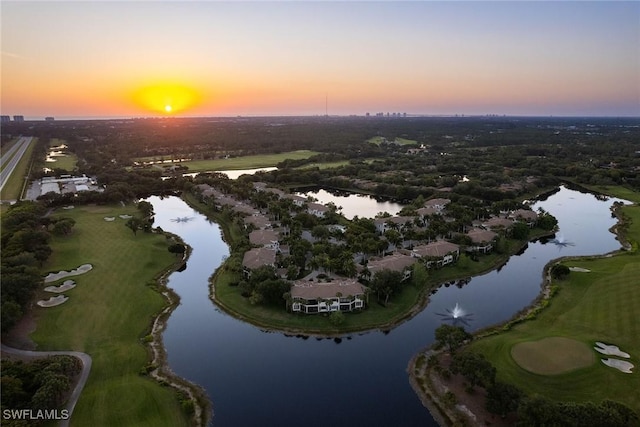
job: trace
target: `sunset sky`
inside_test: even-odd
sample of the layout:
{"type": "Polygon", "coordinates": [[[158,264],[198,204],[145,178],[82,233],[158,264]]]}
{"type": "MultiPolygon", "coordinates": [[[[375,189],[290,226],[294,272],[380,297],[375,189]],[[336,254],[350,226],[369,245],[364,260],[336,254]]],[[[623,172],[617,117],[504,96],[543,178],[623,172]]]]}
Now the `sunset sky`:
{"type": "Polygon", "coordinates": [[[89,117],[311,115],[337,115],[396,112],[431,115],[463,114],[640,116],[640,2],[481,2],[380,1],[372,2],[276,2],[210,1],[23,2],[1,1],[1,110],[4,115],[22,114],[28,119],[89,117]]]}

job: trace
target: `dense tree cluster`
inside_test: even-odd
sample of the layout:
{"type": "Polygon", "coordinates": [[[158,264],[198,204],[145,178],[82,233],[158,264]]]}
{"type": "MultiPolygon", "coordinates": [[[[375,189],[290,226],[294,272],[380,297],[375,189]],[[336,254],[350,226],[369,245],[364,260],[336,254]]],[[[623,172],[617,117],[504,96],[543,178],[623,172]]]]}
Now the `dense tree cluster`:
{"type": "Polygon", "coordinates": [[[446,348],[449,352],[453,354],[467,341],[472,338],[472,335],[459,326],[444,324],[437,328],[435,332],[436,348],[446,348]]]}
{"type": "MultiPolygon", "coordinates": [[[[28,408],[34,410],[49,410],[59,408],[68,397],[74,377],[78,375],[82,368],[82,362],[77,358],[72,356],[60,355],[27,362],[7,360],[2,360],[1,392],[2,409],[19,409],[28,408]]],[[[9,420],[3,420],[3,424],[11,425],[9,420]]],[[[34,425],[37,420],[31,420],[29,425],[34,425]]]]}
{"type": "MultiPolygon", "coordinates": [[[[2,135],[33,134],[45,142],[55,137],[65,140],[79,159],[78,171],[99,177],[103,185],[126,181],[118,177],[140,157],[162,156],[177,159],[203,159],[308,149],[322,152],[312,159],[281,162],[279,171],[269,175],[273,182],[281,184],[317,184],[339,188],[368,188],[354,186],[353,178],[374,183],[368,190],[382,196],[411,201],[419,194],[430,195],[438,188],[449,188],[454,194],[474,196],[493,201],[504,200],[556,184],[563,176],[579,183],[605,185],[620,184],[640,189],[637,142],[640,132],[637,120],[632,118],[602,118],[420,117],[267,117],[263,118],[169,119],[151,119],[104,121],[76,121],[8,123],[2,135]],[[305,164],[338,160],[349,161],[348,165],[328,171],[315,168],[294,169],[305,164]],[[392,142],[397,138],[416,141],[414,145],[367,143],[373,137],[383,137],[392,142]]],[[[131,191],[139,195],[149,188],[158,191],[157,185],[133,175],[131,191]]],[[[136,170],[152,174],[162,171],[136,170]]]]}
{"type": "MultiPolygon", "coordinates": [[[[151,232],[154,220],[154,216],[153,205],[146,201],[139,201],[137,204],[138,213],[127,220],[125,224],[127,228],[131,229],[135,236],[137,233],[137,231],[142,230],[147,233],[151,232]]],[[[171,247],[169,251],[172,251],[171,247]]],[[[175,247],[172,249],[176,249],[175,247]]]]}
{"type": "Polygon", "coordinates": [[[523,400],[518,409],[518,419],[517,426],[522,427],[552,426],[567,427],[591,426],[606,427],[635,426],[640,425],[640,419],[636,413],[626,406],[618,402],[607,400],[597,403],[588,402],[584,403],[562,402],[555,402],[542,397],[534,397],[523,400]]]}
{"type": "Polygon", "coordinates": [[[399,293],[402,285],[402,272],[384,269],[375,274],[374,278],[369,283],[369,287],[373,293],[375,293],[379,301],[386,306],[389,302],[389,298],[393,295],[399,293]]]}
{"type": "Polygon", "coordinates": [[[7,331],[20,319],[34,292],[42,282],[39,269],[52,252],[49,243],[52,233],[63,236],[71,233],[75,221],[70,218],[51,219],[45,215],[47,209],[39,203],[23,201],[13,205],[3,214],[2,221],[1,247],[2,253],[1,266],[2,270],[0,291],[1,299],[2,332],[7,331]]]}
{"type": "Polygon", "coordinates": [[[251,276],[247,279],[240,282],[239,285],[243,295],[248,298],[251,304],[281,305],[284,301],[284,295],[290,291],[291,285],[288,281],[281,279],[277,276],[275,268],[271,266],[263,266],[253,270],[251,276]]]}

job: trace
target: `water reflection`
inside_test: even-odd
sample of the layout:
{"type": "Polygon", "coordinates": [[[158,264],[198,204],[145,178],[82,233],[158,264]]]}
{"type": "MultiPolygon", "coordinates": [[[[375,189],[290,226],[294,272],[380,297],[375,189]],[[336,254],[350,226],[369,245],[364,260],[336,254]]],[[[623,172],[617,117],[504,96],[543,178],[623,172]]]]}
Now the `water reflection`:
{"type": "MultiPolygon", "coordinates": [[[[433,342],[435,329],[442,324],[442,310],[458,305],[474,315],[470,331],[504,321],[533,301],[540,292],[543,265],[558,256],[556,245],[533,241],[520,256],[512,257],[501,270],[472,278],[462,286],[442,287],[431,295],[429,305],[413,318],[390,331],[375,331],[347,335],[334,339],[311,339],[304,335],[287,336],[281,333],[266,333],[219,310],[209,299],[208,279],[229,252],[222,239],[219,227],[175,197],[163,198],[151,197],[157,217],[155,225],[181,236],[193,249],[187,269],[169,277],[169,284],[182,300],[169,319],[163,338],[170,366],[177,374],[204,386],[213,401],[216,426],[288,425],[304,420],[305,425],[312,426],[361,424],[366,425],[437,426],[415,395],[407,380],[406,367],[409,360],[416,352],[433,342]],[[171,218],[194,217],[190,222],[172,222],[171,218]],[[320,411],[322,416],[308,416],[320,411]]],[[[558,218],[561,232],[575,244],[563,248],[563,255],[583,255],[605,253],[619,248],[619,244],[608,230],[615,223],[608,213],[612,200],[605,203],[590,195],[563,188],[545,200],[535,203],[534,208],[542,207],[558,218]]]]}
{"type": "Polygon", "coordinates": [[[320,203],[325,204],[332,203],[341,208],[337,211],[341,213],[348,219],[352,219],[356,216],[360,217],[373,218],[380,212],[387,212],[392,215],[396,215],[404,206],[394,202],[378,200],[372,196],[359,194],[355,194],[342,191],[330,191],[318,188],[316,189],[294,193],[300,196],[305,197],[310,196],[316,198],[320,203]]]}
{"type": "Polygon", "coordinates": [[[567,241],[563,235],[558,233],[557,237],[550,239],[549,242],[556,245],[559,249],[569,246],[575,246],[574,242],[567,241]]]}

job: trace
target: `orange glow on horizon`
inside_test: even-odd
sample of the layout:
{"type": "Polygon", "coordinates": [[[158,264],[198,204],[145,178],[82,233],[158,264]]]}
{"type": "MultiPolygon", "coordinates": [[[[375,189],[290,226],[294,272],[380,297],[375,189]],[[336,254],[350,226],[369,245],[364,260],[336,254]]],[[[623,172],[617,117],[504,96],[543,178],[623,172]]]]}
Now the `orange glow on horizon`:
{"type": "Polygon", "coordinates": [[[135,91],[133,95],[133,100],[135,104],[147,111],[151,111],[156,113],[173,114],[177,114],[196,107],[201,101],[201,95],[194,89],[185,85],[174,83],[159,83],[143,87],[135,91]]]}

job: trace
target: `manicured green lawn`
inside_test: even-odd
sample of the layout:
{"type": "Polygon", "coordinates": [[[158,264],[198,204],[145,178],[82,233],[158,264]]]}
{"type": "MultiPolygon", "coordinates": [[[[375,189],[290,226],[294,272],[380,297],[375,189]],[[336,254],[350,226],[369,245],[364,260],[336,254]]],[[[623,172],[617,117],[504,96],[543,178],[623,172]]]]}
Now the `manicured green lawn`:
{"type": "Polygon", "coordinates": [[[75,168],[77,163],[77,156],[74,154],[66,154],[61,156],[54,156],[55,162],[46,162],[48,168],[55,169],[53,168],[59,169],[63,169],[71,173],[75,168]]]}
{"type": "MultiPolygon", "coordinates": [[[[203,160],[187,161],[179,163],[182,166],[187,166],[190,172],[198,172],[220,170],[228,170],[249,169],[265,167],[272,167],[281,162],[288,159],[296,160],[308,158],[320,153],[314,151],[306,150],[299,150],[284,153],[274,154],[256,155],[228,158],[230,159],[203,160]]],[[[137,159],[143,161],[152,161],[154,158],[137,159]]]]}
{"type": "MultiPolygon", "coordinates": [[[[182,411],[175,392],[138,373],[149,361],[147,351],[140,339],[149,331],[151,320],[166,304],[165,299],[148,285],[159,274],[171,266],[175,259],[168,251],[165,236],[138,232],[136,237],[118,215],[134,213],[134,207],[77,207],[71,210],[57,210],[54,216],[73,217],[77,221],[71,236],[54,238],[52,244],[53,254],[43,268],[43,275],[51,271],[70,270],[86,263],[93,264],[93,271],[74,277],[77,287],[65,293],[70,299],[62,305],[52,308],[35,308],[38,328],[32,337],[38,344],[38,349],[75,350],[86,352],[94,359],[91,374],[73,415],[72,426],[175,426],[188,425],[188,418],[182,411]],[[105,222],[104,217],[117,217],[114,222],[105,222]]],[[[47,298],[52,295],[42,292],[41,296],[47,298]]]]}
{"type": "Polygon", "coordinates": [[[589,186],[590,189],[619,198],[637,203],[640,203],[640,192],[634,191],[626,187],[618,186],[589,186]]]}
{"type": "Polygon", "coordinates": [[[530,372],[545,375],[553,375],[560,374],[592,365],[596,362],[595,353],[591,347],[580,341],[565,337],[547,337],[540,340],[521,342],[513,346],[511,350],[511,355],[518,365],[530,372]]]}
{"type": "Polygon", "coordinates": [[[607,186],[599,185],[591,185],[580,183],[575,183],[572,179],[567,177],[563,177],[562,179],[584,188],[590,191],[599,193],[622,199],[628,200],[636,203],[640,203],[640,192],[631,189],[620,185],[607,186]]]}
{"type": "MultiPolygon", "coordinates": [[[[482,352],[496,367],[500,379],[514,384],[526,391],[562,401],[599,401],[609,399],[620,401],[640,413],[640,297],[640,255],[637,250],[607,258],[566,260],[562,263],[568,266],[585,268],[591,272],[571,272],[568,279],[556,282],[560,290],[552,299],[548,307],[541,312],[536,319],[518,324],[509,331],[480,339],[471,344],[471,349],[482,352]],[[511,348],[517,343],[557,336],[571,338],[582,342],[592,348],[596,341],[619,346],[621,350],[631,355],[630,361],[635,367],[632,374],[622,373],[601,363],[599,359],[608,357],[595,352],[596,364],[561,375],[536,375],[518,366],[511,356],[511,348]]],[[[629,237],[636,242],[640,240],[640,206],[627,206],[622,210],[632,221],[628,231],[629,237]]]]}

